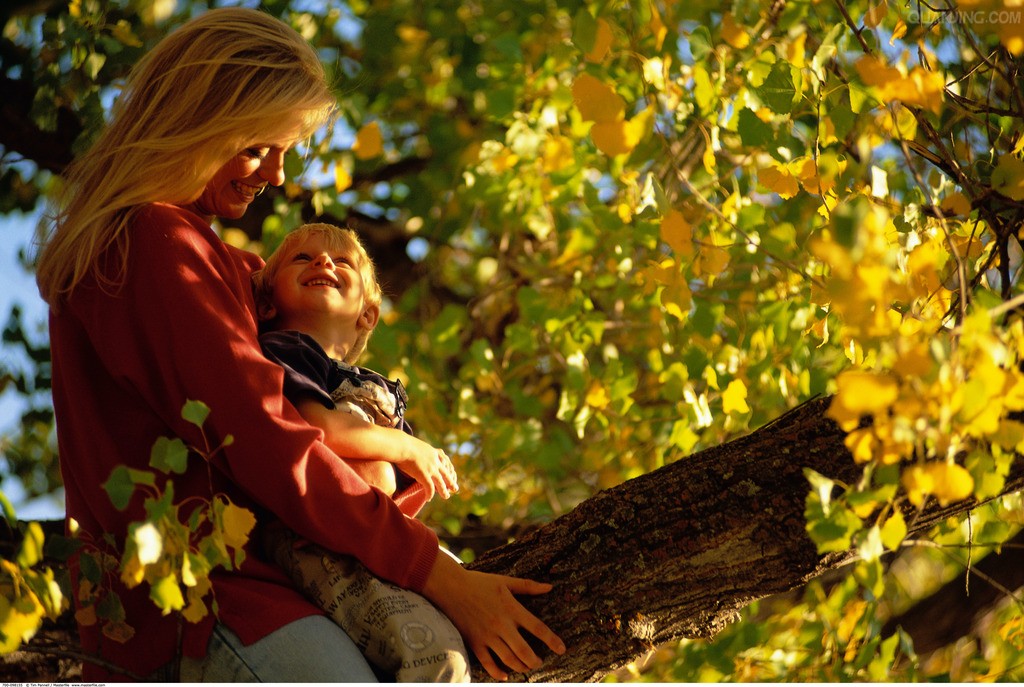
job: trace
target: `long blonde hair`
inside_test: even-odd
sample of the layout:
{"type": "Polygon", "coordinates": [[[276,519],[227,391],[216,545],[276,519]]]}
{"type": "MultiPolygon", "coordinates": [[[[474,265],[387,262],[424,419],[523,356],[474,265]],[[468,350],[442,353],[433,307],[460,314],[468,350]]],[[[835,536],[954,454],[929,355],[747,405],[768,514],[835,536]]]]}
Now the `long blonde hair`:
{"type": "Polygon", "coordinates": [[[91,276],[104,288],[116,287],[123,279],[128,253],[127,228],[138,207],[151,202],[182,204],[194,200],[219,168],[246,146],[287,136],[298,121],[302,139],[329,120],[337,107],[320,61],[308,43],[285,23],[261,11],[243,8],[221,8],[204,12],[167,36],[134,67],[112,111],[112,120],[88,151],[68,167],[51,234],[44,243],[36,275],[41,295],[53,307],[57,307],[85,277],[91,276]],[[110,270],[103,267],[102,255],[113,248],[115,260],[110,270]]]}
{"type": "MultiPolygon", "coordinates": [[[[273,283],[287,256],[294,246],[312,236],[322,237],[331,250],[354,255],[364,288],[364,306],[380,306],[383,300],[382,288],[378,279],[375,265],[357,234],[352,230],[325,223],[309,223],[301,226],[285,236],[280,245],[266,260],[265,266],[253,273],[252,278],[257,309],[261,317],[273,306],[273,283]]],[[[346,363],[354,364],[365,350],[372,333],[372,329],[362,331],[344,359],[346,363]]],[[[274,319],[264,320],[263,329],[274,330],[274,319]]]]}

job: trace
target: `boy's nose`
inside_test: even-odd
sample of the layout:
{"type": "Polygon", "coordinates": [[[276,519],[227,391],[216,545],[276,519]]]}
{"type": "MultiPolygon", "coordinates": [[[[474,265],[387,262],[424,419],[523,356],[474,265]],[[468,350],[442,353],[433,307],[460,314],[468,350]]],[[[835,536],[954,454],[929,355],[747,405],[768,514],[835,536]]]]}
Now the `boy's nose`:
{"type": "Polygon", "coordinates": [[[333,261],[327,253],[322,253],[315,257],[314,265],[320,265],[333,267],[333,261]]]}

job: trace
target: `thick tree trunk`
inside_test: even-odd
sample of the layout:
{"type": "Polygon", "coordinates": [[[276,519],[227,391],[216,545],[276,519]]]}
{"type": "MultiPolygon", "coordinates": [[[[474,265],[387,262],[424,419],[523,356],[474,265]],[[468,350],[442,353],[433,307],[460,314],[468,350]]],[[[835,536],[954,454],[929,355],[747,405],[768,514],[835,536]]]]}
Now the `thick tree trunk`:
{"type": "MultiPolygon", "coordinates": [[[[805,531],[804,504],[810,487],[802,471],[806,467],[846,484],[858,480],[861,471],[843,444],[843,433],[825,415],[829,399],[810,401],[746,437],[701,452],[592,497],[566,515],[506,545],[486,552],[469,567],[551,582],[555,590],[543,596],[526,598],[522,601],[564,639],[570,650],[563,656],[548,655],[542,668],[521,680],[592,682],[637,658],[652,647],[680,637],[710,637],[736,618],[738,611],[756,599],[789,590],[852,559],[853,552],[819,555],[805,531]]],[[[978,504],[966,501],[943,508],[934,505],[908,518],[910,533],[919,533],[952,514],[964,512],[978,504]]],[[[1017,461],[1006,483],[1007,493],[1024,488],[1024,463],[1017,461]]],[[[486,680],[487,676],[477,668],[473,679],[486,680]]]]}
{"type": "MultiPolygon", "coordinates": [[[[507,545],[486,553],[470,567],[552,582],[556,588],[548,595],[524,600],[525,604],[555,630],[571,649],[562,657],[550,655],[541,669],[525,678],[531,681],[593,681],[638,657],[655,645],[684,637],[710,637],[736,617],[738,611],[756,599],[791,589],[852,559],[853,553],[819,555],[805,531],[804,507],[809,485],[802,471],[806,466],[845,484],[858,480],[861,472],[842,442],[844,435],[825,414],[830,399],[822,398],[807,403],[748,436],[699,453],[590,498],[567,515],[507,545]]],[[[919,533],[952,514],[970,509],[973,501],[940,508],[934,505],[909,519],[911,533],[919,533]]],[[[1006,485],[1009,492],[1024,487],[1024,466],[1018,460],[1006,485]]],[[[473,679],[487,679],[479,670],[473,679]]]]}

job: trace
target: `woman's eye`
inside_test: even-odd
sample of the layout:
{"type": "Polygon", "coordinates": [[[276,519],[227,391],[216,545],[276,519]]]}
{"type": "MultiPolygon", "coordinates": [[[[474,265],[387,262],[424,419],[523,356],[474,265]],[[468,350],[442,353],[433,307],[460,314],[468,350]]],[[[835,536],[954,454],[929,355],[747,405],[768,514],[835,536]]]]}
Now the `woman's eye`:
{"type": "Polygon", "coordinates": [[[267,151],[263,149],[255,148],[247,148],[244,152],[249,157],[262,160],[266,157],[267,151]]]}

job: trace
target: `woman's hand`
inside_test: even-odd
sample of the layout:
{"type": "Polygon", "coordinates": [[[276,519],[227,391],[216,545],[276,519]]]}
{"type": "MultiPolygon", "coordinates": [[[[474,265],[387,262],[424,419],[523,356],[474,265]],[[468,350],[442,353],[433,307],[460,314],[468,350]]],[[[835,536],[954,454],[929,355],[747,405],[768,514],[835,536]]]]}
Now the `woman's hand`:
{"type": "Polygon", "coordinates": [[[491,677],[498,680],[505,680],[509,676],[494,660],[494,655],[508,668],[516,672],[527,673],[540,667],[542,663],[519,630],[525,630],[539,639],[557,654],[565,653],[565,645],[544,623],[528,611],[515,599],[514,594],[542,594],[551,590],[551,585],[524,579],[466,570],[447,555],[438,555],[422,593],[440,608],[453,622],[462,635],[465,642],[491,677]]]}

